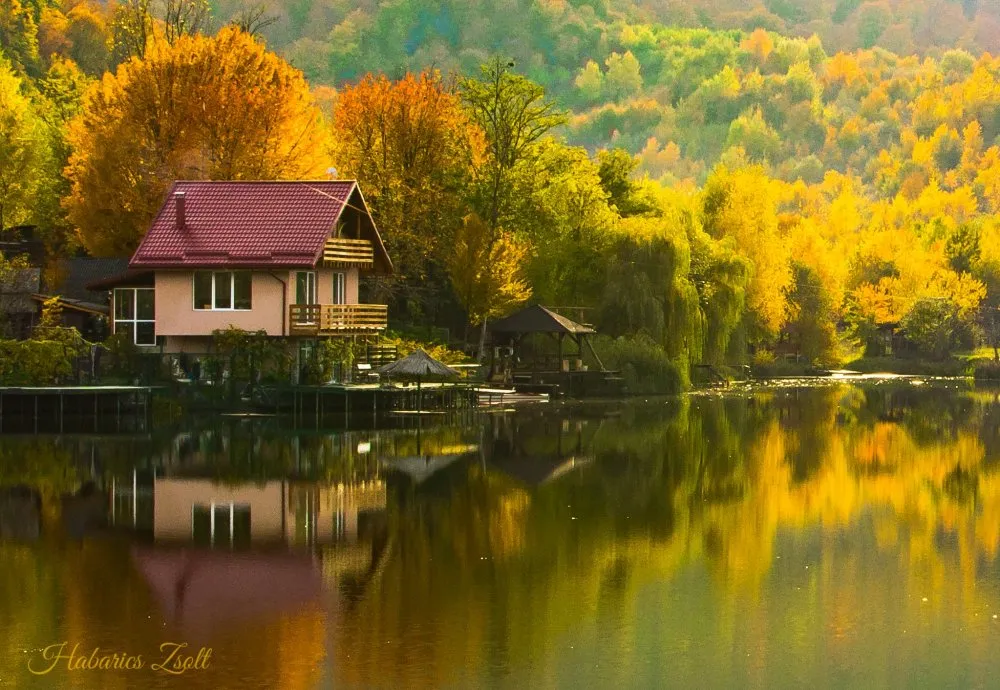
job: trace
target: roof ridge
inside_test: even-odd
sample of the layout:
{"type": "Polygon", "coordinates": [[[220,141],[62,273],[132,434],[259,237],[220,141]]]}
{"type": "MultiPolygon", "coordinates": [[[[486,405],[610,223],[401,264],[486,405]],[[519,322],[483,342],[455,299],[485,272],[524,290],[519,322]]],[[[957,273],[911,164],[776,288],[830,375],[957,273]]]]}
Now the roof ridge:
{"type": "Polygon", "coordinates": [[[332,184],[357,183],[357,179],[353,178],[344,178],[342,179],[329,180],[315,179],[291,180],[175,180],[173,184],[210,184],[214,185],[231,184],[332,184]]]}

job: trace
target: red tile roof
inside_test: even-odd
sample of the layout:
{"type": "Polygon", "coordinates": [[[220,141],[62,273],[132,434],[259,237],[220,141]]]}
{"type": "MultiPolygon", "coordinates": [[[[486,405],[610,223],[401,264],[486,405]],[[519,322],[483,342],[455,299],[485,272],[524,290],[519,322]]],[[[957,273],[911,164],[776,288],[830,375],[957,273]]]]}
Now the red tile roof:
{"type": "Polygon", "coordinates": [[[282,181],[270,182],[176,181],[172,187],[162,208],[130,261],[129,269],[199,267],[312,267],[319,260],[325,243],[357,185],[355,181],[282,181]],[[178,191],[184,193],[184,228],[177,226],[175,195],[178,191]]]}

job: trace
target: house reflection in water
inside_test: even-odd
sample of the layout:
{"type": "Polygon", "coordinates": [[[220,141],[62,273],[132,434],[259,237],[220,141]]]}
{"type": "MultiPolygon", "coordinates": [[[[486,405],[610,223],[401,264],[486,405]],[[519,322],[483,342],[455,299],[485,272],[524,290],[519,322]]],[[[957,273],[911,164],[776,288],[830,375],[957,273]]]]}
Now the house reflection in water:
{"type": "Polygon", "coordinates": [[[207,478],[165,477],[134,471],[131,477],[112,480],[110,519],[112,525],[151,534],[157,543],[192,543],[198,546],[233,549],[282,545],[295,548],[356,542],[360,536],[383,522],[386,505],[386,486],[380,478],[348,485],[282,480],[253,483],[230,484],[207,478]]]}
{"type": "Polygon", "coordinates": [[[196,545],[234,548],[283,544],[292,547],[299,547],[357,541],[360,525],[386,508],[386,489],[381,479],[351,485],[340,484],[325,486],[313,483],[286,481],[272,481],[261,484],[226,485],[210,479],[172,478],[155,478],[153,485],[153,537],[158,542],[174,542],[193,541],[196,545]]]}

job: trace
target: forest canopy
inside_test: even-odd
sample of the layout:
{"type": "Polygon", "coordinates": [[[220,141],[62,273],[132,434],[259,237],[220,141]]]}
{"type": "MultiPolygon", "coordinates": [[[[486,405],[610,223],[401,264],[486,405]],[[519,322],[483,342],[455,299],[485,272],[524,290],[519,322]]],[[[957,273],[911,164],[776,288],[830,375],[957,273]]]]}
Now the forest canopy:
{"type": "Polygon", "coordinates": [[[602,333],[667,360],[684,382],[689,364],[759,361],[787,352],[826,366],[853,354],[906,350],[930,359],[1000,341],[1000,66],[997,10],[983,2],[663,2],[524,0],[508,3],[402,0],[392,2],[193,0],[9,0],[0,11],[0,232],[17,225],[37,225],[55,250],[128,255],[172,178],[232,179],[323,176],[328,168],[359,179],[400,271],[371,289],[399,324],[441,326],[460,333],[527,300],[586,307],[602,333]]]}

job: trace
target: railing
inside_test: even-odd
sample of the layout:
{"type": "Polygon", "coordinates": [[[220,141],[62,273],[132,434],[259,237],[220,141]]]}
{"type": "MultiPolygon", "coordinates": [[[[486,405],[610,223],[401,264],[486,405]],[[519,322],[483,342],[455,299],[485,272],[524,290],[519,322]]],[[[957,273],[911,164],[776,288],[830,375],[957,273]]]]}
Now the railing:
{"type": "Polygon", "coordinates": [[[323,258],[325,265],[330,266],[358,265],[365,266],[374,265],[374,249],[371,241],[358,239],[331,238],[325,243],[323,258]]]}
{"type": "Polygon", "coordinates": [[[344,305],[291,305],[289,309],[289,331],[291,335],[344,335],[371,334],[385,329],[387,325],[387,306],[368,304],[346,304],[344,305]]]}

